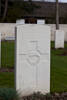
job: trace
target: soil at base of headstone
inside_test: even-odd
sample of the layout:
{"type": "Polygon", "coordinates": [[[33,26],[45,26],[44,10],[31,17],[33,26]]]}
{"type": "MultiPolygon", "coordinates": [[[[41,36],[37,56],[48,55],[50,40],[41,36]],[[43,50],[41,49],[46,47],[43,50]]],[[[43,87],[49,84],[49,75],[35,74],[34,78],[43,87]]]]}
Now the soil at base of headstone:
{"type": "Polygon", "coordinates": [[[60,56],[67,56],[67,51],[62,52],[64,53],[58,54],[60,56]]]}
{"type": "Polygon", "coordinates": [[[58,50],[63,52],[55,55],[62,56],[67,56],[67,48],[60,48],[56,49],[54,48],[50,48],[53,50],[58,50]]]}
{"type": "Polygon", "coordinates": [[[23,97],[22,96],[22,100],[67,100],[67,92],[62,92],[64,93],[56,93],[44,95],[43,94],[35,93],[31,95],[23,97]]]}
{"type": "Polygon", "coordinates": [[[12,68],[0,68],[0,72],[14,72],[14,69],[12,68]]]}

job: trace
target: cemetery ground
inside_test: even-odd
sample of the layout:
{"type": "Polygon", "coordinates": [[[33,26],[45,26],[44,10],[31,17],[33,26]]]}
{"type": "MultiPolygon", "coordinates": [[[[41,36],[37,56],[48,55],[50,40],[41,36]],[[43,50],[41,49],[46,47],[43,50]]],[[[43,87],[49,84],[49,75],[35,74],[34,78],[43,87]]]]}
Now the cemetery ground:
{"type": "MultiPolygon", "coordinates": [[[[66,91],[67,93],[67,43],[65,43],[65,48],[63,49],[54,49],[54,42],[51,42],[51,92],[62,92],[66,91]]],[[[0,71],[0,88],[3,87],[7,87],[14,88],[14,69],[13,71],[14,67],[14,55],[15,55],[14,53],[15,45],[14,41],[2,41],[2,46],[1,50],[2,54],[1,59],[2,63],[1,61],[1,67],[2,69],[0,71]]]]}

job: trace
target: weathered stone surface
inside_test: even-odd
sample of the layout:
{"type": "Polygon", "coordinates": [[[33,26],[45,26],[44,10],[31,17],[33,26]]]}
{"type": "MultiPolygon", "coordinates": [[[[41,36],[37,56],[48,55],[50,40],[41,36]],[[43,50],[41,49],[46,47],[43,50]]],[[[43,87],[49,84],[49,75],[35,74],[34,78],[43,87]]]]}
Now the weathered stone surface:
{"type": "Polygon", "coordinates": [[[31,93],[39,91],[43,93],[43,94],[46,93],[50,92],[50,27],[45,25],[41,25],[33,24],[35,25],[30,24],[26,25],[27,24],[23,25],[18,25],[16,28],[16,89],[22,91],[23,95],[31,94],[31,93]]]}
{"type": "Polygon", "coordinates": [[[60,30],[56,30],[55,37],[55,48],[64,48],[64,31],[60,30]]]}

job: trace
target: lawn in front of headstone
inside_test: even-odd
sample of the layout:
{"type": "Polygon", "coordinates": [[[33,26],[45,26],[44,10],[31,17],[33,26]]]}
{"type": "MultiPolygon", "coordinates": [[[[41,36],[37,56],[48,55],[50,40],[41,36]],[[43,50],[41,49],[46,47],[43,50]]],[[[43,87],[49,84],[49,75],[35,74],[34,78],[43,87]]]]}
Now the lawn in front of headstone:
{"type": "MultiPolygon", "coordinates": [[[[65,43],[65,49],[54,49],[54,44],[52,41],[51,46],[51,92],[62,92],[67,91],[67,43],[65,43]]],[[[7,67],[10,68],[14,66],[14,42],[3,42],[2,45],[2,66],[5,67],[6,67],[6,62],[7,62],[8,67],[7,65],[7,67]],[[5,55],[5,48],[7,52],[6,57],[5,55]],[[13,56],[10,56],[11,55],[13,56]],[[5,60],[6,58],[6,61],[5,60]]],[[[14,73],[12,72],[0,72],[0,87],[14,87],[14,73]]]]}
{"type": "Polygon", "coordinates": [[[54,43],[52,43],[51,46],[51,91],[54,92],[61,92],[66,91],[67,93],[67,43],[65,43],[65,48],[63,49],[59,48],[61,49],[54,49],[54,43]]]}
{"type": "Polygon", "coordinates": [[[1,47],[1,67],[4,68],[10,68],[14,67],[14,55],[15,57],[14,53],[15,45],[14,41],[2,41],[1,44],[2,44],[1,47]]]}
{"type": "Polygon", "coordinates": [[[0,88],[8,87],[9,88],[14,88],[14,73],[12,72],[0,72],[0,88]]]}

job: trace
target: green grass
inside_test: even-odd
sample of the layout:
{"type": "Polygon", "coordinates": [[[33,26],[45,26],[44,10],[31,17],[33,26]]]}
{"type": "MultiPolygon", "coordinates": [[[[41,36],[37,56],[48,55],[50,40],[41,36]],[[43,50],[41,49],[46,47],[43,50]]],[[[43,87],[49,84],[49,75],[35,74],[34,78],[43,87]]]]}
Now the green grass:
{"type": "Polygon", "coordinates": [[[6,87],[10,88],[14,88],[14,73],[12,72],[1,72],[0,75],[0,88],[3,87],[3,88],[6,87]]]}
{"type": "MultiPolygon", "coordinates": [[[[51,49],[51,92],[60,92],[67,91],[67,56],[60,56],[59,54],[63,53],[64,51],[64,49],[60,50],[62,49],[54,50],[56,49],[51,49]]],[[[14,42],[2,42],[2,67],[10,67],[8,68],[14,67],[14,42]]],[[[0,87],[14,87],[14,73],[8,72],[3,73],[5,72],[1,73],[0,74],[0,87]]],[[[52,41],[51,46],[53,48],[54,48],[54,44],[52,41]]],[[[65,45],[65,48],[67,48],[67,42],[65,45]]]]}
{"type": "Polygon", "coordinates": [[[1,55],[2,53],[1,60],[1,66],[4,67],[10,67],[8,68],[14,67],[14,41],[9,41],[11,42],[7,41],[3,41],[2,43],[1,50],[1,55]]]}
{"type": "MultiPolygon", "coordinates": [[[[62,50],[51,50],[51,92],[60,92],[67,91],[67,56],[61,56],[57,55],[63,53],[64,49],[62,50]]],[[[54,47],[54,43],[52,43],[52,47],[54,47]]],[[[67,44],[65,44],[65,48],[67,48],[67,44]]]]}

